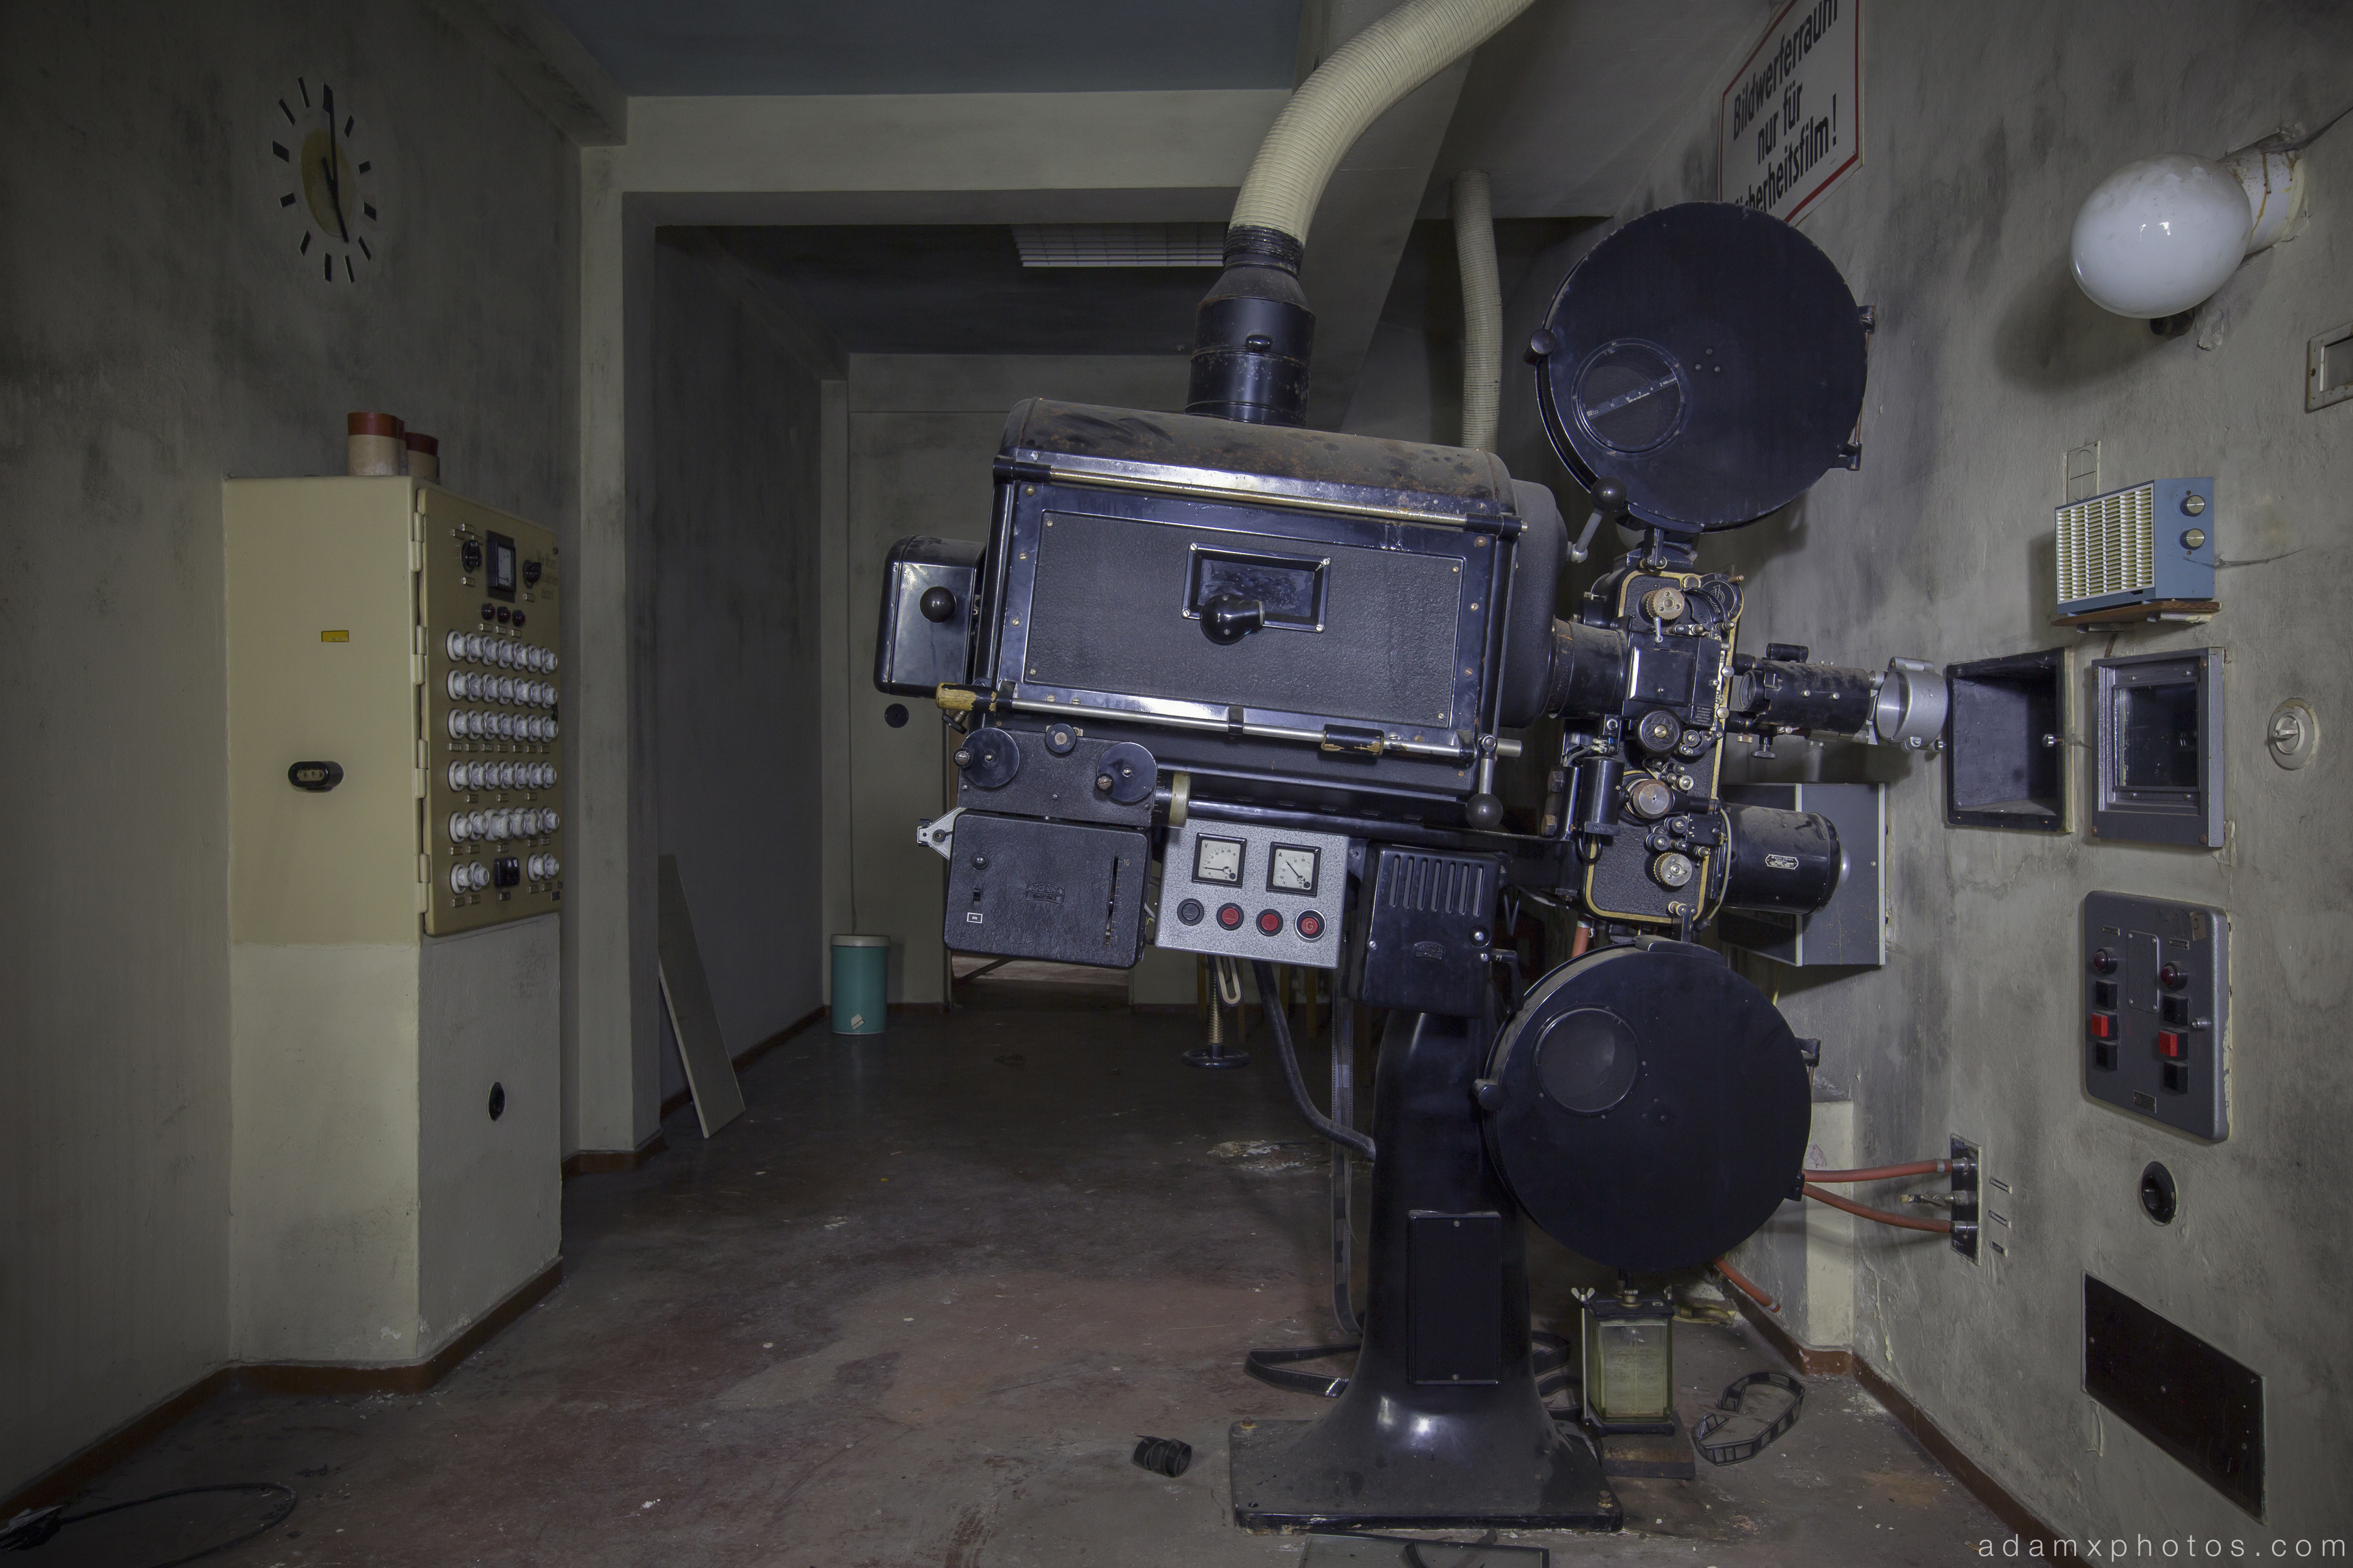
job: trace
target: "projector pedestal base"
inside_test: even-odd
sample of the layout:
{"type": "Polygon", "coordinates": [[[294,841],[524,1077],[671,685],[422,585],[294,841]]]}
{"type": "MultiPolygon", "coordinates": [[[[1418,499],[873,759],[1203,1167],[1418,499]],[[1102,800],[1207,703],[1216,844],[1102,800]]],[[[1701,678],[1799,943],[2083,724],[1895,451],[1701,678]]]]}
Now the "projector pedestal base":
{"type": "Polygon", "coordinates": [[[1523,1218],[1489,1159],[1472,1089],[1485,1065],[1492,1033],[1477,1021],[1393,1016],[1382,1043],[1377,1080],[1368,1303],[1363,1346],[1345,1393],[1320,1421],[1237,1423],[1230,1434],[1231,1489],[1237,1523],[1257,1530],[1485,1527],[1612,1531],[1621,1524],[1620,1507],[1590,1446],[1556,1426],[1536,1390],[1530,1334],[1523,1218]]]}

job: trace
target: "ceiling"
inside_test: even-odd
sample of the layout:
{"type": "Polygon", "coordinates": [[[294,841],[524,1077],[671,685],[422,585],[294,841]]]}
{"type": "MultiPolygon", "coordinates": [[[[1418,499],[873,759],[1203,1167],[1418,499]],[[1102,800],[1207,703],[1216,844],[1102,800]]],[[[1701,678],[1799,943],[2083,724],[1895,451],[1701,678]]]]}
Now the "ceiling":
{"type": "Polygon", "coordinates": [[[1187,353],[1195,308],[1217,275],[1215,268],[1024,268],[1009,226],[744,226],[712,232],[742,263],[777,284],[849,353],[1031,354],[1187,353]]]}
{"type": "Polygon", "coordinates": [[[1300,43],[1300,0],[547,0],[551,9],[628,94],[638,96],[986,93],[1290,88],[1300,43]]]}
{"type": "MultiPolygon", "coordinates": [[[[1585,221],[1622,208],[1705,97],[1762,26],[1775,0],[1537,0],[1441,91],[1433,81],[1418,121],[1396,110],[1363,140],[1325,197],[1309,260],[1319,316],[1319,381],[1344,409],[1356,363],[1377,318],[1446,339],[1460,331],[1450,231],[1409,220],[1444,218],[1453,174],[1475,166],[1490,173],[1505,270],[1515,270],[1585,221]]],[[[1288,88],[1303,47],[1303,0],[547,0],[609,72],[632,94],[811,94],[1288,88]]],[[[1195,309],[1214,275],[1208,268],[1025,268],[1007,226],[902,224],[714,229],[713,237],[849,353],[1186,353],[1195,309]]],[[[1311,26],[1345,36],[1395,0],[1307,0],[1311,26]]],[[[1200,218],[1193,210],[1137,217],[1200,218]]]]}
{"type": "Polygon", "coordinates": [[[1480,168],[1490,174],[1494,211],[1499,217],[1547,217],[1615,213],[1634,193],[1634,187],[1699,98],[1716,91],[1765,26],[1778,0],[1649,0],[1630,5],[1602,0],[1539,0],[1479,50],[1432,173],[1421,216],[1445,216],[1447,189],[1459,171],[1480,168]]]}

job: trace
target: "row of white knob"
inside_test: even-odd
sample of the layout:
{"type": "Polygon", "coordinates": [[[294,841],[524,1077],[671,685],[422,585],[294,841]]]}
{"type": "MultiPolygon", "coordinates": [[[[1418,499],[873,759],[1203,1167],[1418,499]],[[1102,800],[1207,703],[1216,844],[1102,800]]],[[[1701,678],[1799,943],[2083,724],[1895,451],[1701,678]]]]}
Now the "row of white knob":
{"type": "Polygon", "coordinates": [[[446,690],[452,700],[485,700],[553,709],[558,700],[558,689],[554,682],[477,674],[452,669],[447,677],[446,690]]]}
{"type": "Polygon", "coordinates": [[[445,653],[452,661],[485,663],[541,672],[554,672],[558,667],[558,655],[552,649],[523,644],[510,638],[451,631],[445,638],[445,653]]]}
{"type": "Polygon", "coordinates": [[[480,710],[449,710],[446,726],[451,739],[498,739],[550,742],[558,738],[558,721],[551,717],[494,713],[480,710]]]}
{"type": "MultiPolygon", "coordinates": [[[[448,875],[448,885],[454,892],[462,893],[480,890],[489,886],[491,879],[490,869],[479,861],[452,865],[448,875]]],[[[537,881],[554,880],[561,872],[561,863],[554,854],[535,854],[528,858],[525,868],[529,879],[537,881]]]]}
{"type": "Polygon", "coordinates": [[[447,775],[448,787],[454,791],[482,790],[540,789],[553,787],[558,777],[554,765],[542,763],[492,763],[459,761],[450,763],[447,775]]]}
{"type": "Polygon", "coordinates": [[[448,819],[448,834],[453,842],[478,840],[501,841],[510,837],[532,837],[558,831],[561,816],[552,808],[504,808],[488,811],[454,812],[448,819]]]}

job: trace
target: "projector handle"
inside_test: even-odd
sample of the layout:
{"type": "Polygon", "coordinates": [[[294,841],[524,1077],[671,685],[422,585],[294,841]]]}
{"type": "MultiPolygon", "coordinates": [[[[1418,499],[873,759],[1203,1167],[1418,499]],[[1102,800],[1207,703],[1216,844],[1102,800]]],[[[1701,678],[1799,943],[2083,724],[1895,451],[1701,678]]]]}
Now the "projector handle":
{"type": "Polygon", "coordinates": [[[1211,642],[1223,646],[1232,646],[1250,634],[1263,628],[1265,622],[1265,609],[1262,602],[1235,595],[1220,595],[1203,605],[1201,623],[1204,633],[1211,642]]]}
{"type": "Polygon", "coordinates": [[[1623,483],[1614,479],[1603,479],[1595,485],[1591,493],[1593,507],[1577,539],[1568,549],[1568,560],[1580,564],[1588,559],[1591,542],[1604,520],[1621,521],[1628,510],[1629,505],[1623,483]]]}

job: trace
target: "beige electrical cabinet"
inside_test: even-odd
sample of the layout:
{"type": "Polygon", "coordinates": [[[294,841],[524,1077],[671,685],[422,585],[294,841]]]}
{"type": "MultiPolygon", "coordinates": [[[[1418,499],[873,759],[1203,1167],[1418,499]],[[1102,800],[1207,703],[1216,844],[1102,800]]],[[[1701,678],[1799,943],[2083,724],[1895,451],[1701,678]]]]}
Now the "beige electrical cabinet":
{"type": "Polygon", "coordinates": [[[554,1265],[560,1247],[559,914],[564,889],[559,557],[550,531],[429,484],[396,477],[230,480],[225,487],[230,788],[234,1331],[240,1361],[384,1364],[424,1360],[554,1265]]]}

